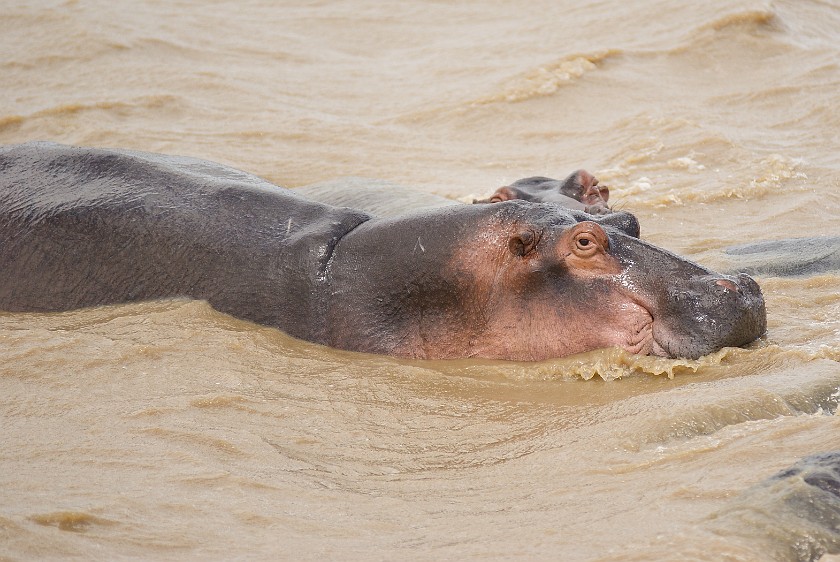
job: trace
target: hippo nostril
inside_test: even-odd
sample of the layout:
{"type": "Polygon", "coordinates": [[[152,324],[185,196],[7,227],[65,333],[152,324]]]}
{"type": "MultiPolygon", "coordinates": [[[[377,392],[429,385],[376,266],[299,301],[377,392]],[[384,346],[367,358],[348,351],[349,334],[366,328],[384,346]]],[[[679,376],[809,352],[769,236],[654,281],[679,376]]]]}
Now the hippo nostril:
{"type": "Polygon", "coordinates": [[[739,289],[737,285],[731,281],[724,279],[719,279],[715,281],[715,284],[724,288],[731,292],[739,292],[739,289]]]}
{"type": "Polygon", "coordinates": [[[743,272],[738,275],[738,284],[749,293],[759,293],[760,295],[761,290],[757,282],[753,278],[743,272]]]}

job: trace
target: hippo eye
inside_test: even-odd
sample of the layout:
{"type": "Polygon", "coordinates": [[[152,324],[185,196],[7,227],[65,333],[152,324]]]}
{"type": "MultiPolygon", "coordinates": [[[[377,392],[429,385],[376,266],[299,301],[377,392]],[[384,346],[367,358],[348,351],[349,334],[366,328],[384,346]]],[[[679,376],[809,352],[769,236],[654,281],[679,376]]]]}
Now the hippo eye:
{"type": "Polygon", "coordinates": [[[594,235],[589,232],[579,232],[574,239],[574,249],[576,254],[582,257],[588,257],[596,253],[598,249],[598,243],[594,235]]]}

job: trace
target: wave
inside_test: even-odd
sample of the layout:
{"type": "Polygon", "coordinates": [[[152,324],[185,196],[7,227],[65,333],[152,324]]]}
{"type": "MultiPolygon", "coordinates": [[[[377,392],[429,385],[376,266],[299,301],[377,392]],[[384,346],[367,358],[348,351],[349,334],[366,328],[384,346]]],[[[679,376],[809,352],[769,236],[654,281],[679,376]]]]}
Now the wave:
{"type": "Polygon", "coordinates": [[[694,442],[694,438],[711,436],[727,428],[751,422],[768,421],[784,417],[807,415],[834,415],[840,401],[840,372],[835,361],[816,360],[809,363],[792,366],[778,365],[774,368],[732,378],[692,383],[673,390],[661,392],[650,396],[638,396],[621,401],[606,407],[602,414],[606,418],[604,430],[615,425],[613,441],[623,450],[634,451],[657,449],[663,454],[646,461],[650,466],[666,461],[674,453],[678,453],[683,444],[691,450],[707,447],[715,448],[727,439],[738,439],[740,430],[717,438],[714,442],[694,442]]]}
{"type": "Polygon", "coordinates": [[[39,525],[55,527],[60,530],[80,533],[87,531],[90,527],[97,526],[109,526],[116,525],[115,521],[96,516],[89,513],[77,511],[62,511],[29,516],[29,519],[39,525]]]}
{"type": "Polygon", "coordinates": [[[669,146],[652,138],[650,143],[634,147],[615,159],[615,163],[608,168],[596,170],[595,175],[610,188],[611,202],[620,206],[627,204],[635,208],[644,207],[684,206],[740,200],[752,200],[774,195],[798,192],[806,193],[813,189],[803,159],[779,153],[757,154],[736,147],[720,135],[699,132],[688,132],[688,140],[681,140],[679,145],[669,146]],[[711,181],[709,175],[712,168],[722,167],[719,154],[733,154],[737,152],[742,171],[737,176],[720,179],[720,169],[715,169],[711,181]],[[703,145],[709,153],[698,153],[692,147],[703,145]],[[663,178],[669,182],[663,186],[663,178]]]}
{"type": "Polygon", "coordinates": [[[807,191],[810,187],[803,181],[796,180],[808,180],[807,174],[798,170],[802,163],[801,159],[787,157],[781,154],[771,154],[750,167],[753,177],[746,183],[724,185],[718,189],[704,190],[686,190],[680,193],[671,192],[654,203],[681,205],[695,203],[710,203],[736,199],[755,199],[783,191],[807,191]]]}
{"type": "Polygon", "coordinates": [[[764,9],[750,10],[742,11],[724,15],[714,20],[699,27],[699,31],[711,30],[718,31],[734,28],[761,29],[777,29],[781,24],[779,16],[772,10],[766,8],[764,9]]]}
{"type": "Polygon", "coordinates": [[[24,123],[25,119],[23,116],[17,115],[10,115],[6,116],[0,117],[0,132],[4,132],[8,130],[17,129],[24,123]]]}
{"type": "Polygon", "coordinates": [[[538,66],[511,78],[500,86],[501,92],[490,94],[472,101],[468,105],[483,105],[495,103],[513,103],[553,95],[565,86],[575,83],[581,78],[604,67],[607,62],[626,56],[630,58],[645,58],[679,54],[689,51],[701,50],[710,41],[720,41],[720,33],[730,31],[752,33],[759,31],[776,31],[784,29],[780,16],[770,9],[761,9],[735,12],[720,17],[691,29],[676,46],[642,46],[634,48],[621,47],[614,45],[587,53],[572,53],[564,56],[558,60],[538,66]]]}
{"type": "Polygon", "coordinates": [[[187,102],[182,96],[163,94],[141,96],[126,100],[106,100],[100,101],[67,103],[49,107],[24,115],[19,114],[0,116],[0,133],[8,133],[16,131],[41,120],[52,121],[77,117],[95,112],[105,112],[121,118],[147,112],[157,114],[187,111],[187,102]]]}
{"type": "MultiPolygon", "coordinates": [[[[721,47],[726,42],[739,42],[740,38],[750,38],[761,37],[763,42],[770,40],[775,43],[775,39],[781,40],[785,37],[784,33],[787,29],[782,17],[775,11],[769,8],[764,9],[737,11],[720,16],[689,29],[683,36],[677,45],[648,53],[655,54],[680,55],[693,52],[701,53],[721,47]]],[[[737,55],[739,50],[726,47],[728,54],[737,55]]]]}
{"type": "Polygon", "coordinates": [[[126,101],[111,100],[83,103],[72,103],[45,108],[31,114],[28,118],[35,118],[74,115],[80,113],[100,110],[114,112],[143,109],[158,110],[183,104],[184,100],[180,96],[165,94],[161,95],[150,95],[137,97],[126,101]]]}
{"type": "Polygon", "coordinates": [[[555,93],[564,86],[573,83],[585,75],[598,69],[609,59],[618,57],[622,52],[613,48],[592,53],[573,54],[568,55],[559,60],[545,64],[525,72],[511,79],[501,87],[502,91],[472,101],[469,105],[483,105],[502,102],[520,102],[535,98],[549,96],[555,93]]]}
{"type": "MultiPolygon", "coordinates": [[[[655,38],[630,44],[625,40],[618,40],[588,52],[575,52],[567,54],[558,59],[524,71],[499,84],[499,90],[457,105],[464,108],[500,103],[517,103],[550,96],[558,93],[564,87],[577,83],[584,77],[603,69],[608,63],[616,61],[623,66],[638,64],[665,56],[683,56],[691,52],[703,57],[717,51],[736,58],[742,50],[731,43],[741,44],[739,37],[754,37],[761,34],[764,45],[768,42],[777,46],[787,42],[787,36],[783,32],[788,29],[778,12],[770,8],[735,11],[689,28],[685,31],[668,39],[655,38]]],[[[755,49],[747,47],[747,52],[755,49]]]]}
{"type": "Polygon", "coordinates": [[[140,114],[170,115],[189,112],[187,100],[181,96],[166,94],[141,96],[126,100],[109,100],[67,103],[44,108],[31,113],[22,115],[18,114],[0,116],[0,134],[13,133],[27,128],[44,129],[35,125],[43,121],[60,124],[62,119],[76,119],[91,114],[104,112],[120,119],[132,118],[140,114]]]}

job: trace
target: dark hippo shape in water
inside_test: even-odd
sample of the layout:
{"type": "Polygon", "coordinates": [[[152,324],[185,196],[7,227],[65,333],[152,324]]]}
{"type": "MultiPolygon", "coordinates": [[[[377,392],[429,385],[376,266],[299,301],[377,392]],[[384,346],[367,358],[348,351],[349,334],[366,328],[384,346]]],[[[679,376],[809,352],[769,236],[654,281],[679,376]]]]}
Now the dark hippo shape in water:
{"type": "MultiPolygon", "coordinates": [[[[840,450],[812,455],[804,458],[791,467],[780,472],[772,477],[772,481],[800,479],[805,483],[835,497],[826,496],[834,505],[838,517],[837,521],[840,522],[840,450]]],[[[837,531],[840,532],[840,526],[837,531]]]]}
{"type": "Polygon", "coordinates": [[[724,255],[731,263],[729,270],[751,274],[778,276],[805,276],[836,271],[840,270],[840,237],[826,237],[798,238],[762,241],[730,247],[725,250],[724,255]]]}
{"type": "Polygon", "coordinates": [[[626,212],[597,217],[551,204],[510,201],[492,205],[461,205],[376,220],[364,212],[315,203],[246,173],[207,161],[143,153],[36,143],[0,149],[0,309],[13,312],[50,311],[180,296],[206,300],[221,312],[280,329],[299,338],[344,349],[419,358],[480,357],[536,361],[616,345],[635,353],[694,358],[724,347],[745,345],[765,333],[766,315],[760,288],[749,276],[722,276],[638,239],[638,222],[626,212]]]}
{"type": "Polygon", "coordinates": [[[840,450],[807,456],[786,469],[745,491],[723,510],[712,517],[711,528],[721,535],[738,535],[750,541],[758,540],[767,544],[764,550],[767,560],[786,560],[808,562],[818,560],[825,554],[840,554],[840,450]]]}

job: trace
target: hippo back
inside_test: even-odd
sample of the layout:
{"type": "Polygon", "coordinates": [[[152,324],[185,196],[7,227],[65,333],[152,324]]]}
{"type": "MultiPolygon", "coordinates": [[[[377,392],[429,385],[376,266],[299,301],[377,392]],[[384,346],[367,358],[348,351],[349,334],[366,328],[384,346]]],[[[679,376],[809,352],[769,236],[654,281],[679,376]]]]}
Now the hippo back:
{"type": "Polygon", "coordinates": [[[321,317],[323,276],[335,245],[343,235],[371,217],[363,213],[309,201],[257,177],[232,168],[200,160],[127,151],[68,147],[54,144],[34,143],[0,149],[0,311],[47,311],[178,296],[206,299],[218,310],[284,330],[295,336],[317,341],[319,326],[311,324],[321,317]]]}

